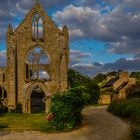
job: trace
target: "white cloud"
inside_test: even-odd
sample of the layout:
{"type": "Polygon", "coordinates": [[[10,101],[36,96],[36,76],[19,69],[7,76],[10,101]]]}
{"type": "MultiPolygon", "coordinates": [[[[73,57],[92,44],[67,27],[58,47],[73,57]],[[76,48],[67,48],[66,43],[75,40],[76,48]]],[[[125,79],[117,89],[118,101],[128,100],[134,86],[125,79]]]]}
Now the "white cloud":
{"type": "MultiPolygon", "coordinates": [[[[135,3],[135,7],[136,6],[136,2],[131,2],[132,3],[134,4],[130,5],[130,0],[122,0],[122,3],[113,1],[114,0],[110,1],[106,0],[106,2],[111,4],[115,4],[115,5],[112,10],[111,10],[105,14],[101,13],[102,9],[108,9],[112,6],[107,5],[102,8],[98,7],[100,6],[93,6],[90,1],[85,0],[84,3],[86,6],[82,5],[80,6],[76,6],[71,4],[67,6],[61,11],[57,11],[53,16],[54,20],[64,25],[68,25],[71,39],[86,39],[86,38],[95,40],[99,40],[105,42],[106,45],[109,52],[119,54],[131,54],[140,55],[140,30],[139,26],[140,20],[140,16],[139,12],[135,12],[131,11],[131,15],[129,9],[127,12],[126,10],[128,5],[133,8],[135,3]],[[125,4],[126,1],[126,6],[125,4]]],[[[139,3],[140,5],[140,1],[136,0],[137,4],[139,3]]],[[[92,2],[96,5],[98,4],[94,1],[92,2]]]]}
{"type": "Polygon", "coordinates": [[[77,67],[89,68],[93,68],[95,66],[92,64],[84,64],[78,63],[80,64],[76,64],[72,65],[72,68],[77,67]]]}
{"type": "Polygon", "coordinates": [[[70,36],[71,38],[75,38],[80,36],[83,37],[84,35],[83,31],[79,29],[71,29],[70,31],[69,29],[70,36]]]}

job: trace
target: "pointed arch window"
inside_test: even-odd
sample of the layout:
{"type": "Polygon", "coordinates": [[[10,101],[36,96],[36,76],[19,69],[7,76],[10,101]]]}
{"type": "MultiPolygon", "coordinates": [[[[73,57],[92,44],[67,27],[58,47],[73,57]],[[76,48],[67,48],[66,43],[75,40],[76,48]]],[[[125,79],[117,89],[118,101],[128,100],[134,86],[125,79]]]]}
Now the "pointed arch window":
{"type": "Polygon", "coordinates": [[[34,40],[39,39],[43,39],[43,23],[41,15],[39,13],[35,13],[35,14],[32,19],[32,36],[34,40]]]}
{"type": "Polygon", "coordinates": [[[5,88],[0,86],[0,99],[6,99],[7,97],[7,92],[5,88]]]}
{"type": "Polygon", "coordinates": [[[38,46],[37,46],[35,47],[31,50],[28,53],[26,59],[26,79],[29,80],[34,80],[39,79],[50,80],[50,77],[48,71],[50,62],[49,61],[48,55],[47,55],[45,50],[38,46]]]}

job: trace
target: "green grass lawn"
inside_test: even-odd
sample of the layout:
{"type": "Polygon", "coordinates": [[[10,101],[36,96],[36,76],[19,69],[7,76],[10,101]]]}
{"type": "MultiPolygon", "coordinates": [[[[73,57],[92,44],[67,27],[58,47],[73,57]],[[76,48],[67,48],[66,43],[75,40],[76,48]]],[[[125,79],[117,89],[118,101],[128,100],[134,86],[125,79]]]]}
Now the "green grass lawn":
{"type": "Polygon", "coordinates": [[[0,131],[26,131],[35,130],[39,130],[41,129],[41,125],[44,124],[46,124],[47,120],[46,119],[46,114],[19,114],[13,113],[9,113],[7,114],[6,114],[2,116],[0,116],[0,131]]]}

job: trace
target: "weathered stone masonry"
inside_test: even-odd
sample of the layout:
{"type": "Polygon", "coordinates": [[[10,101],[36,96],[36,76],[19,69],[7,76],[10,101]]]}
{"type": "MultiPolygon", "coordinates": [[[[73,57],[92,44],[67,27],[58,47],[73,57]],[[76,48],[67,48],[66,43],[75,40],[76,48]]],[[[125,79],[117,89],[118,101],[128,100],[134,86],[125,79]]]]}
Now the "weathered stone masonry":
{"type": "Polygon", "coordinates": [[[67,89],[67,74],[69,59],[69,48],[68,44],[69,40],[68,30],[66,26],[63,27],[62,31],[58,28],[48,15],[45,12],[40,4],[36,3],[28,14],[18,27],[13,31],[12,27],[13,26],[9,25],[7,33],[7,67],[0,70],[0,85],[4,87],[7,92],[7,105],[9,109],[14,107],[18,102],[22,103],[23,107],[23,112],[31,113],[31,95],[33,90],[39,88],[44,92],[45,96],[44,101],[45,99],[45,111],[48,112],[51,98],[50,98],[53,93],[58,91],[62,91],[67,89]],[[49,78],[39,78],[41,72],[49,75],[49,78]],[[40,61],[43,61],[45,56],[45,52],[48,59],[48,64],[44,64],[40,61]],[[31,51],[29,60],[32,56],[32,61],[27,62],[27,57],[30,51],[31,51]],[[35,15],[37,19],[38,18],[35,22],[33,27],[33,18],[35,15]],[[42,27],[38,25],[41,23],[38,19],[40,18],[42,19],[42,27]],[[3,74],[5,74],[5,81],[2,81],[3,74]],[[42,36],[39,38],[40,32],[42,32],[42,36]],[[34,48],[36,48],[36,54],[34,49],[34,48]],[[42,53],[43,57],[41,58],[42,53]]]}

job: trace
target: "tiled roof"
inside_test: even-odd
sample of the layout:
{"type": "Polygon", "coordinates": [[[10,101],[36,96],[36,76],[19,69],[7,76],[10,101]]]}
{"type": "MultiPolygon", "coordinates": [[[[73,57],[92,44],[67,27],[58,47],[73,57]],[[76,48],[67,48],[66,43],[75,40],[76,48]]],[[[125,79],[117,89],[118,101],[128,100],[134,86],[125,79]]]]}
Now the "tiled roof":
{"type": "Polygon", "coordinates": [[[117,77],[115,77],[113,78],[106,83],[102,88],[113,86],[113,84],[120,78],[117,77]]]}
{"type": "Polygon", "coordinates": [[[121,84],[115,91],[115,93],[117,93],[126,86],[127,86],[128,82],[125,82],[121,84]]]}

